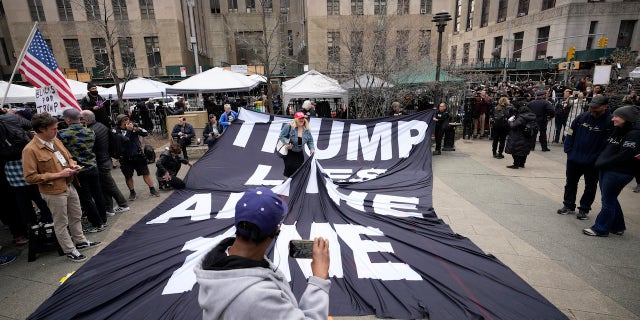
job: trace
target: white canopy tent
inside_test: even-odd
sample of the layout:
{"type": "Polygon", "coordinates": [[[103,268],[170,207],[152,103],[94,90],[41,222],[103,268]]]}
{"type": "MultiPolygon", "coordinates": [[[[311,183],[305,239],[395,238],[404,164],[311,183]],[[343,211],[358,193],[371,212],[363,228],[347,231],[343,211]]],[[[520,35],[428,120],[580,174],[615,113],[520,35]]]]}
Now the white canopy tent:
{"type": "Polygon", "coordinates": [[[188,78],[171,86],[166,89],[167,94],[188,93],[200,93],[223,92],[244,92],[249,91],[257,86],[261,82],[241,74],[229,71],[216,67],[188,78]]]}
{"type": "MultiPolygon", "coordinates": [[[[66,79],[70,87],[71,91],[76,99],[79,100],[85,97],[88,91],[87,88],[87,83],[71,79],[66,79]]],[[[101,86],[97,86],[99,93],[106,90],[107,88],[101,86]]]]}
{"type": "MultiPolygon", "coordinates": [[[[127,81],[124,87],[123,99],[140,99],[163,96],[166,90],[170,85],[157,81],[140,77],[135,79],[127,81]]],[[[117,89],[115,85],[103,91],[98,90],[102,96],[106,97],[110,95],[115,98],[117,95],[117,89]]],[[[125,84],[121,83],[121,87],[125,84]]]]}
{"type": "Polygon", "coordinates": [[[306,73],[299,76],[293,79],[283,82],[282,86],[284,106],[287,106],[292,99],[299,98],[342,98],[344,103],[347,101],[348,95],[347,91],[341,87],[337,80],[324,75],[314,70],[311,70],[306,73]]]}
{"type": "Polygon", "coordinates": [[[364,74],[356,78],[349,80],[343,83],[341,87],[347,90],[354,89],[367,89],[386,88],[390,88],[394,86],[386,81],[382,79],[369,74],[364,74]]]}
{"type": "MultiPolygon", "coordinates": [[[[30,87],[23,86],[15,84],[11,84],[9,90],[5,99],[3,103],[22,103],[35,102],[35,89],[30,87]]],[[[0,95],[4,95],[5,92],[9,83],[5,81],[0,81],[0,95]]]]}
{"type": "Polygon", "coordinates": [[[640,67],[636,67],[634,70],[629,73],[629,77],[634,78],[640,78],[640,67]]]}

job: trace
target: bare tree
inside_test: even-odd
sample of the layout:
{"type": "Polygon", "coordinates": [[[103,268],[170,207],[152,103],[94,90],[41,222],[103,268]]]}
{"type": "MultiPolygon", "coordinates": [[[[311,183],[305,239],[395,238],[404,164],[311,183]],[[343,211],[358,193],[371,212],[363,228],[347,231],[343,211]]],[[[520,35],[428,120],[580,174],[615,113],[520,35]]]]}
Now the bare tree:
{"type": "Polygon", "coordinates": [[[126,10],[116,12],[112,6],[108,4],[108,0],[75,0],[75,5],[82,9],[87,15],[88,24],[96,38],[92,39],[92,49],[96,58],[96,67],[100,73],[107,75],[114,83],[117,89],[117,97],[120,114],[124,112],[122,96],[128,80],[132,78],[135,74],[136,69],[135,60],[133,56],[133,45],[130,32],[128,18],[121,16],[126,14],[126,10]],[[122,57],[122,69],[117,69],[116,54],[116,46],[126,53],[122,57]]]}

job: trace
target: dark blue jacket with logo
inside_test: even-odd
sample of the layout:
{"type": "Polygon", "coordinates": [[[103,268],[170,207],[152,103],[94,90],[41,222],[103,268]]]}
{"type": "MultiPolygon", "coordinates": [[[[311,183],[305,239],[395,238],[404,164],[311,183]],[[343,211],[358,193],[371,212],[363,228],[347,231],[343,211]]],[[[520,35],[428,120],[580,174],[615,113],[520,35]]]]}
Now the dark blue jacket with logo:
{"type": "Polygon", "coordinates": [[[605,112],[598,118],[593,117],[590,112],[585,112],[579,115],[573,120],[565,138],[564,146],[564,150],[567,155],[567,160],[581,164],[593,164],[606,145],[607,141],[613,130],[613,125],[611,121],[611,114],[609,110],[605,110],[605,112]]]}

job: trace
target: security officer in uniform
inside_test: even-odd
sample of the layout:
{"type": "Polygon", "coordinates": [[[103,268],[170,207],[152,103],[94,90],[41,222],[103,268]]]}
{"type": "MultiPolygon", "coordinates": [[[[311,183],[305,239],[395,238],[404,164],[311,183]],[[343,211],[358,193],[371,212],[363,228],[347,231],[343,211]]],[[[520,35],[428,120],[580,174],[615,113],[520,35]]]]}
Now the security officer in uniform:
{"type": "MultiPolygon", "coordinates": [[[[536,120],[539,128],[539,133],[540,137],[539,140],[543,151],[550,151],[547,145],[547,125],[548,121],[554,117],[555,113],[553,105],[548,101],[546,99],[546,91],[542,90],[538,90],[536,93],[536,99],[528,103],[528,106],[531,110],[536,116],[536,120]]],[[[535,148],[536,138],[535,136],[531,138],[531,148],[532,152],[535,148]]]]}

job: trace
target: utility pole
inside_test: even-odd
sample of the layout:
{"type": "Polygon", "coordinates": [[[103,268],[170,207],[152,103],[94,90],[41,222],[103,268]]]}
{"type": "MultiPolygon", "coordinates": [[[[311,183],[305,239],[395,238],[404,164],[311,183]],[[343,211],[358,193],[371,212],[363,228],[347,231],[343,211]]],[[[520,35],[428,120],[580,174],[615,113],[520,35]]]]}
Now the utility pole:
{"type": "Polygon", "coordinates": [[[506,49],[504,65],[503,76],[503,82],[507,82],[507,70],[509,55],[509,49],[510,45],[509,44],[512,30],[513,20],[509,20],[509,27],[507,35],[505,40],[506,44],[506,49]]]}

